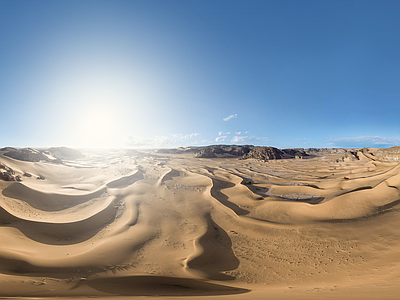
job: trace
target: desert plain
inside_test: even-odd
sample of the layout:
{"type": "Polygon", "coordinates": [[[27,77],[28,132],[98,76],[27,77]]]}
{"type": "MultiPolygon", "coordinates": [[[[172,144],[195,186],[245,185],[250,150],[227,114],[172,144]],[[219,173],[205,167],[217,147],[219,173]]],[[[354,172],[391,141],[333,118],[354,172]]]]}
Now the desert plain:
{"type": "Polygon", "coordinates": [[[190,299],[400,299],[400,165],[396,162],[382,161],[362,150],[353,151],[354,160],[340,152],[327,151],[304,157],[265,160],[245,159],[222,154],[212,158],[197,157],[191,152],[99,150],[84,152],[84,157],[59,159],[52,161],[25,161],[0,154],[0,171],[11,172],[15,180],[0,180],[0,299],[80,299],[84,298],[125,299],[139,298],[190,299]]]}

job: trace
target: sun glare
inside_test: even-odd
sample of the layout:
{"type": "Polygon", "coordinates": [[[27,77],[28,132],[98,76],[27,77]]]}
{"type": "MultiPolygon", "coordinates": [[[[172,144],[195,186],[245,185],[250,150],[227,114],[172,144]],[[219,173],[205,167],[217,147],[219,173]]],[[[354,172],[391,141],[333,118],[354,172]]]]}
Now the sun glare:
{"type": "Polygon", "coordinates": [[[115,108],[110,107],[104,108],[98,107],[94,107],[91,109],[86,109],[80,112],[80,128],[76,131],[77,135],[77,140],[80,147],[91,148],[109,148],[120,147],[121,143],[119,121],[115,112],[115,108]]]}

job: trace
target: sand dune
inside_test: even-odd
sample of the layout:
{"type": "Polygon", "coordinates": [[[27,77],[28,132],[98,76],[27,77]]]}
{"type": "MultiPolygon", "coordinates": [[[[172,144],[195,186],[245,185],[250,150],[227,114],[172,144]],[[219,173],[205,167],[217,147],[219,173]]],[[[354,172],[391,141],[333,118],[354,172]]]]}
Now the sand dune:
{"type": "Polygon", "coordinates": [[[265,162],[232,158],[194,158],[193,154],[161,154],[132,152],[128,157],[121,151],[105,153],[88,153],[85,158],[67,161],[63,165],[44,162],[24,162],[0,155],[0,162],[21,175],[23,182],[0,182],[0,296],[5,297],[82,297],[99,296],[123,299],[132,296],[189,298],[194,295],[224,298],[275,299],[360,299],[396,298],[399,291],[400,255],[400,165],[376,161],[359,151],[360,160],[349,162],[335,162],[335,157],[329,155],[301,160],[287,159],[265,162]],[[33,177],[24,177],[23,173],[31,173],[33,177]],[[40,175],[46,179],[37,180],[40,175]]]}

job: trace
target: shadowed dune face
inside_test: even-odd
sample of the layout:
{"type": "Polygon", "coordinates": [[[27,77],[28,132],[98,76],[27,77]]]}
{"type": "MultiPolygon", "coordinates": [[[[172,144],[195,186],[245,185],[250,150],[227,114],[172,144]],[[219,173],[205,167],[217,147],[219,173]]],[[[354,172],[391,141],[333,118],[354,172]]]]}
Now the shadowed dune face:
{"type": "Polygon", "coordinates": [[[209,283],[199,280],[187,278],[164,277],[156,276],[134,276],[121,278],[120,277],[112,278],[104,278],[92,280],[86,283],[97,290],[105,292],[108,294],[131,296],[204,296],[227,295],[242,294],[250,291],[246,289],[231,287],[219,284],[209,283]]]}
{"type": "Polygon", "coordinates": [[[254,286],[246,284],[264,284],[277,287],[309,284],[339,286],[363,286],[385,284],[398,287],[396,279],[400,273],[400,231],[399,205],[400,199],[400,165],[371,161],[368,157],[355,161],[338,163],[328,157],[300,160],[290,159],[260,163],[252,160],[194,158],[190,155],[130,153],[117,152],[90,154],[76,161],[71,160],[65,165],[19,162],[0,156],[0,162],[13,167],[17,172],[44,174],[45,180],[27,177],[20,183],[1,182],[0,217],[0,296],[78,296],[156,296],[196,296],[229,295],[248,292],[254,286]]]}

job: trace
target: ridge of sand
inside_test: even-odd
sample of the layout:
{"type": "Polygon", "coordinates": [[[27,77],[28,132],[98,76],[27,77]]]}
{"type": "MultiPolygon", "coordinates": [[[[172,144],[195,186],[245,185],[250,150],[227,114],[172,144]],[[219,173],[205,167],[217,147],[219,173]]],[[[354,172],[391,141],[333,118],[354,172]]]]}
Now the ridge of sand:
{"type": "Polygon", "coordinates": [[[64,165],[22,162],[0,155],[0,161],[22,176],[25,171],[35,176],[22,178],[22,182],[0,182],[0,297],[107,297],[111,299],[123,299],[132,296],[164,296],[188,299],[192,296],[228,298],[264,299],[267,294],[273,299],[315,299],[326,298],[357,299],[360,295],[365,299],[377,299],[384,294],[384,299],[395,299],[400,289],[398,282],[400,274],[400,233],[397,229],[400,224],[400,165],[373,161],[359,152],[359,161],[338,163],[328,156],[301,160],[289,159],[265,162],[232,158],[195,159],[190,154],[132,154],[126,157],[121,150],[107,153],[94,153],[75,161],[69,161],[64,165]],[[45,180],[36,180],[40,174],[45,180]]]}

